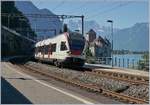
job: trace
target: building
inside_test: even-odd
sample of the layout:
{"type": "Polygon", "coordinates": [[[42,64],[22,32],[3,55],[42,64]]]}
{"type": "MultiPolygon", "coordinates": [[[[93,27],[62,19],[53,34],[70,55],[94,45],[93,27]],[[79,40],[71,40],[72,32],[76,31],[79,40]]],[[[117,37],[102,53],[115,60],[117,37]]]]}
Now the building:
{"type": "Polygon", "coordinates": [[[86,35],[86,37],[85,50],[83,51],[87,51],[86,49],[89,49],[92,55],[91,57],[93,58],[95,63],[97,62],[100,63],[106,64],[110,64],[111,58],[111,50],[112,52],[111,48],[111,44],[109,40],[105,37],[105,38],[100,37],[102,36],[98,36],[96,39],[96,33],[91,29],[86,35]]]}
{"type": "Polygon", "coordinates": [[[96,32],[92,29],[91,28],[87,34],[86,32],[86,39],[89,43],[93,42],[96,38],[96,32]]]}
{"type": "Polygon", "coordinates": [[[111,57],[111,44],[108,39],[104,38],[104,40],[100,35],[99,37],[94,40],[94,41],[89,44],[89,48],[91,51],[93,55],[93,56],[98,57],[111,57]]]}

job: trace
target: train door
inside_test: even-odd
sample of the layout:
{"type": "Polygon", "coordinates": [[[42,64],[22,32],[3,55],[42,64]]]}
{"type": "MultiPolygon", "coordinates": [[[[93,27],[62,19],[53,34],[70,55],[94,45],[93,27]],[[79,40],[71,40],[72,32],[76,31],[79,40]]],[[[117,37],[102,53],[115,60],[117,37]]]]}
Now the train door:
{"type": "Polygon", "coordinates": [[[52,54],[52,44],[50,42],[49,46],[48,57],[49,58],[50,58],[52,54]]]}
{"type": "Polygon", "coordinates": [[[67,53],[66,53],[68,49],[67,46],[67,42],[65,41],[61,41],[60,46],[60,53],[61,51],[60,55],[61,59],[64,59],[67,55],[67,53]]]}
{"type": "Polygon", "coordinates": [[[57,58],[56,50],[57,44],[56,43],[52,43],[51,46],[51,58],[55,59],[56,58],[57,58]]]}
{"type": "Polygon", "coordinates": [[[42,48],[42,52],[41,50],[42,54],[41,52],[42,55],[43,60],[44,58],[45,50],[45,46],[40,47],[42,48]]]}

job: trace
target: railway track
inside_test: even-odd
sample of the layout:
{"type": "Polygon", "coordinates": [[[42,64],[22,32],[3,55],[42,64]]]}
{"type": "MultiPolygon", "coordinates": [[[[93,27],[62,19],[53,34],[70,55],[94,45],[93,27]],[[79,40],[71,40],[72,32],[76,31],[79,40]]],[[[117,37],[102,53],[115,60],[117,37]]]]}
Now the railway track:
{"type": "Polygon", "coordinates": [[[92,72],[86,71],[84,72],[90,75],[93,75],[107,78],[114,79],[115,80],[127,82],[131,84],[138,84],[149,85],[148,76],[147,78],[145,77],[139,76],[141,77],[137,76],[128,74],[118,73],[111,72],[101,71],[97,71],[93,70],[92,72]]]}
{"type": "Polygon", "coordinates": [[[38,69],[26,66],[20,65],[19,66],[19,67],[24,68],[24,69],[34,73],[37,73],[43,76],[51,78],[67,83],[72,85],[79,86],[81,88],[87,89],[93,91],[93,92],[97,92],[109,97],[112,97],[116,99],[130,103],[140,104],[144,104],[149,103],[146,100],[140,99],[133,97],[125,95],[121,93],[118,93],[113,91],[107,90],[94,84],[89,84],[83,83],[80,81],[76,79],[70,80],[71,79],[67,79],[64,77],[65,76],[59,73],[54,73],[52,74],[43,72],[42,70],[38,70],[38,69]]]}

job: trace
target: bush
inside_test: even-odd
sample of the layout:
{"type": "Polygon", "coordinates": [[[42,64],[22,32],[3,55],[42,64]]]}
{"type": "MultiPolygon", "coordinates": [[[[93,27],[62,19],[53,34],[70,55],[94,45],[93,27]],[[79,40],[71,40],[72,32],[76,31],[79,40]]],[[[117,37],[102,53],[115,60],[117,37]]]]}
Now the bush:
{"type": "Polygon", "coordinates": [[[88,63],[95,64],[95,59],[91,58],[87,58],[86,61],[88,63]]]}
{"type": "Polygon", "coordinates": [[[147,70],[149,70],[149,53],[145,53],[142,57],[142,58],[143,59],[139,60],[138,65],[138,69],[143,70],[149,71],[147,70]]]}

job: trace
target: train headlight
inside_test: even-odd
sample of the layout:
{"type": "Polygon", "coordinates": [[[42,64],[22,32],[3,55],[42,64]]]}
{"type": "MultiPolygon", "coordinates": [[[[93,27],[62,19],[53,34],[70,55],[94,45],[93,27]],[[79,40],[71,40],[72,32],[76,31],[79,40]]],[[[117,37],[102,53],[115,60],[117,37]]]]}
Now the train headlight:
{"type": "Polygon", "coordinates": [[[68,54],[71,54],[71,51],[67,51],[68,54]]]}
{"type": "Polygon", "coordinates": [[[85,53],[80,54],[83,55],[85,55],[85,53]]]}

